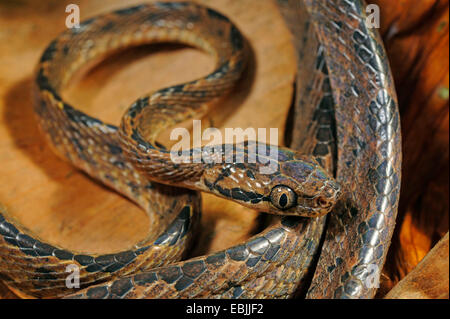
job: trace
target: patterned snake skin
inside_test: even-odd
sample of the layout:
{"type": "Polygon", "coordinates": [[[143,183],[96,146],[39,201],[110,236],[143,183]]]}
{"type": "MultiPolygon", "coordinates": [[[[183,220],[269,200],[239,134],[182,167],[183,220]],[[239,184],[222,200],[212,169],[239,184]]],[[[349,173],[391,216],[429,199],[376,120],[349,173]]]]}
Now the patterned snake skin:
{"type": "MultiPolygon", "coordinates": [[[[326,103],[334,106],[336,118],[336,135],[338,143],[336,176],[344,188],[344,194],[329,217],[324,240],[313,278],[307,292],[306,298],[373,298],[375,294],[394,228],[399,196],[401,172],[401,140],[400,123],[395,90],[386,55],[377,30],[368,28],[366,24],[366,6],[362,0],[335,0],[313,1],[280,0],[280,6],[291,10],[284,10],[286,20],[297,40],[295,43],[300,61],[297,93],[301,97],[297,106],[298,115],[294,127],[305,125],[302,116],[307,108],[302,98],[311,96],[309,87],[300,84],[310,70],[300,71],[310,63],[308,53],[313,32],[317,37],[321,49],[314,52],[324,52],[322,63],[332,89],[333,100],[329,99],[326,103]],[[295,16],[292,12],[301,14],[302,20],[295,16]],[[315,30],[305,34],[309,28],[315,30]]],[[[302,137],[300,131],[295,131],[293,139],[302,137]]],[[[314,155],[322,152],[317,149],[314,155]]]]}
{"type": "MultiPolygon", "coordinates": [[[[147,212],[152,225],[147,238],[128,250],[105,255],[91,255],[55,247],[33,237],[5,211],[0,214],[0,277],[16,292],[35,297],[116,298],[282,298],[293,296],[300,286],[309,298],[330,297],[372,297],[376,289],[364,285],[371,264],[382,267],[394,225],[400,176],[400,143],[399,122],[392,82],[380,40],[364,26],[363,6],[357,1],[329,1],[325,4],[312,1],[292,3],[306,23],[297,23],[304,36],[298,43],[299,63],[293,142],[292,147],[314,157],[307,157],[291,150],[267,145],[268,153],[258,157],[274,160],[271,150],[277,155],[277,171],[270,175],[259,174],[260,164],[237,163],[219,164],[202,161],[176,164],[170,161],[170,153],[155,142],[158,133],[168,127],[206,112],[207,102],[228,92],[245,68],[245,41],[228,19],[215,11],[189,3],[158,3],[119,10],[84,22],[78,30],[65,32],[49,46],[42,56],[37,72],[37,95],[36,112],[47,138],[58,154],[93,177],[133,200],[147,212]],[[202,48],[216,57],[217,69],[205,78],[159,91],[137,100],[126,113],[119,128],[104,123],[81,112],[64,102],[59,93],[81,66],[114,50],[138,44],[162,41],[176,41],[202,48]],[[198,190],[210,192],[266,212],[295,216],[276,217],[264,231],[242,244],[214,254],[179,262],[198,221],[199,199],[198,190]],[[76,291],[65,287],[66,267],[72,263],[80,268],[81,289],[76,291]],[[345,185],[345,192],[329,220],[320,255],[317,259],[327,214],[340,194],[339,187],[321,166],[345,185]]],[[[252,142],[237,145],[232,156],[247,158],[252,142]]],[[[191,159],[205,151],[193,149],[184,155],[191,159]]],[[[223,144],[220,159],[231,155],[229,149],[223,144]]]]}

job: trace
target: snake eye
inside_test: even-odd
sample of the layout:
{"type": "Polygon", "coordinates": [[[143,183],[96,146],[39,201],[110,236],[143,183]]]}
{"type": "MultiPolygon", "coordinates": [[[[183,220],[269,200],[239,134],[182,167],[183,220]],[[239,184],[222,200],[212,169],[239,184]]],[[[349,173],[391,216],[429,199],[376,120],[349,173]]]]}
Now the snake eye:
{"type": "Polygon", "coordinates": [[[297,196],[294,191],[290,188],[286,186],[280,185],[278,185],[273,188],[270,194],[270,200],[272,204],[276,207],[281,210],[286,210],[296,205],[297,200],[297,196]]]}

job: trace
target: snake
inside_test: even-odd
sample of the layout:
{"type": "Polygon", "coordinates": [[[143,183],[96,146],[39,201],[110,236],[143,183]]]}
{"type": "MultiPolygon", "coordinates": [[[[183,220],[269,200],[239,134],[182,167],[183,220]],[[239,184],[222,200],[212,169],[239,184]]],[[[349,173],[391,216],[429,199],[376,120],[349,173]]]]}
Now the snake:
{"type": "Polygon", "coordinates": [[[181,161],[174,163],[172,155],[179,155],[159,144],[156,139],[161,132],[182,122],[206,114],[210,104],[231,91],[244,72],[248,53],[245,38],[229,19],[215,10],[190,2],[157,2],[121,9],[86,20],[77,28],[67,30],[50,43],[38,63],[35,80],[35,111],[40,127],[56,154],[97,180],[133,201],[147,213],[151,225],[147,237],[127,250],[98,255],[64,249],[48,243],[34,235],[4,209],[0,210],[0,278],[15,292],[31,297],[106,298],[287,298],[296,295],[302,286],[308,298],[372,297],[377,289],[364,284],[372,264],[382,268],[392,234],[398,200],[401,162],[399,120],[395,94],[386,57],[378,35],[365,27],[363,5],[356,0],[322,2],[306,0],[292,3],[304,18],[299,26],[310,34],[297,44],[299,62],[295,113],[297,135],[291,149],[249,141],[215,148],[192,148],[181,154],[181,161]],[[177,42],[204,50],[216,59],[215,71],[202,78],[153,92],[137,99],[125,113],[118,127],[101,121],[69,105],[61,96],[61,92],[80,69],[116,51],[130,47],[154,42],[177,42]],[[200,192],[206,192],[276,216],[263,231],[242,243],[219,252],[180,261],[191,242],[200,217],[200,192]],[[66,287],[67,269],[73,265],[79,270],[80,287],[76,290],[66,287]],[[275,163],[275,172],[261,173],[266,163],[275,163]],[[253,156],[256,148],[265,150],[253,156]]]}
{"type": "MultiPolygon", "coordinates": [[[[294,131],[293,138],[304,144],[311,136],[305,135],[315,116],[311,102],[319,100],[318,104],[323,104],[334,110],[334,121],[326,125],[334,125],[335,136],[330,141],[337,140],[337,149],[334,153],[336,178],[343,186],[343,195],[327,219],[326,228],[320,236],[321,244],[316,256],[312,278],[305,289],[304,297],[311,299],[323,298],[348,299],[375,297],[380,284],[380,279],[394,229],[400,195],[402,154],[400,117],[394,81],[382,40],[373,21],[374,14],[363,0],[326,0],[322,1],[308,0],[301,1],[289,0],[278,0],[292,33],[299,62],[297,84],[296,115],[293,126],[299,129],[294,131]],[[321,69],[328,81],[303,80],[314,73],[314,66],[321,69]],[[318,92],[331,92],[331,94],[318,94],[318,92]],[[310,52],[317,52],[312,58],[310,52]]],[[[311,151],[315,154],[326,154],[331,150],[320,145],[311,151]]],[[[318,130],[315,138],[322,139],[330,146],[328,138],[318,130]]]]}

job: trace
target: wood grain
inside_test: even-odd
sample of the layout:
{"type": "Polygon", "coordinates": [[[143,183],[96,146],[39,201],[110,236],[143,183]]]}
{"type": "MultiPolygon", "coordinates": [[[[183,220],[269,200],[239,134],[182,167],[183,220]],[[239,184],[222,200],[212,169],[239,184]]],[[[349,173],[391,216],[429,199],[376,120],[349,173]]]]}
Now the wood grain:
{"type": "Polygon", "coordinates": [[[448,299],[449,297],[449,232],[440,240],[418,265],[393,288],[389,292],[385,297],[387,299],[448,299]]]}

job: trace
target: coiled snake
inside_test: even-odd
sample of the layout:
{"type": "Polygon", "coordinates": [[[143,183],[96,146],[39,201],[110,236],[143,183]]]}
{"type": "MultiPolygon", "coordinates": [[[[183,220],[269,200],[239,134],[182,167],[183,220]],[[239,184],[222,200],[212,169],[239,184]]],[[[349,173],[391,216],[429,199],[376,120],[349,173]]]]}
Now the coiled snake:
{"type": "MultiPolygon", "coordinates": [[[[337,177],[347,185],[334,217],[346,230],[348,238],[338,233],[332,217],[308,297],[342,296],[363,297],[373,296],[374,288],[361,285],[368,273],[364,265],[373,264],[382,266],[391,234],[397,205],[400,160],[398,115],[392,85],[382,47],[373,47],[380,41],[372,35],[365,38],[354,30],[353,36],[361,45],[347,57],[359,56],[366,60],[368,53],[360,54],[362,46],[375,51],[366,65],[374,69],[376,76],[363,83],[358,82],[360,66],[332,63],[336,48],[328,24],[322,26],[324,9],[338,9],[331,0],[324,4],[305,1],[304,15],[308,12],[317,30],[318,40],[312,36],[309,44],[300,47],[299,51],[316,45],[317,62],[298,72],[313,75],[306,83],[312,85],[312,80],[322,83],[322,88],[315,87],[316,103],[303,109],[298,107],[312,95],[299,95],[297,108],[304,113],[303,123],[309,123],[299,145],[304,155],[292,150],[265,144],[266,153],[257,155],[257,162],[248,161],[255,145],[252,141],[234,145],[222,145],[214,155],[206,149],[192,149],[182,155],[189,161],[172,162],[170,152],[155,141],[160,132],[190,118],[197,117],[206,112],[208,103],[228,92],[244,70],[246,58],[245,41],[236,27],[224,16],[213,10],[187,2],[146,4],[115,11],[83,22],[79,28],[66,31],[50,44],[42,56],[37,69],[35,111],[42,129],[56,153],[93,177],[136,202],[147,212],[152,226],[147,238],[128,250],[104,255],[90,255],[53,246],[29,235],[27,230],[5,212],[0,216],[0,277],[16,291],[35,297],[112,298],[276,298],[292,296],[298,288],[309,282],[325,221],[324,215],[330,211],[342,192],[332,177],[334,159],[338,158],[337,177]],[[204,78],[158,91],[138,99],[126,112],[119,127],[112,126],[79,111],[65,102],[59,93],[82,66],[113,51],[134,45],[163,41],[174,41],[201,48],[216,57],[216,69],[204,78]],[[269,213],[286,215],[246,242],[214,254],[178,262],[192,237],[192,230],[198,221],[199,195],[197,191],[205,191],[269,213]],[[66,287],[66,267],[73,264],[79,268],[81,289],[75,291],[66,287]],[[275,172],[263,174],[260,169],[268,161],[277,163],[275,172]],[[334,135],[333,97],[336,102],[337,136],[334,135]],[[360,222],[353,230],[353,218],[360,222]],[[343,84],[351,75],[353,82],[343,84]],[[349,100],[355,108],[348,111],[349,100]]],[[[354,25],[334,21],[333,27],[347,28],[354,25]]],[[[350,8],[363,12],[355,0],[350,8]]]]}

